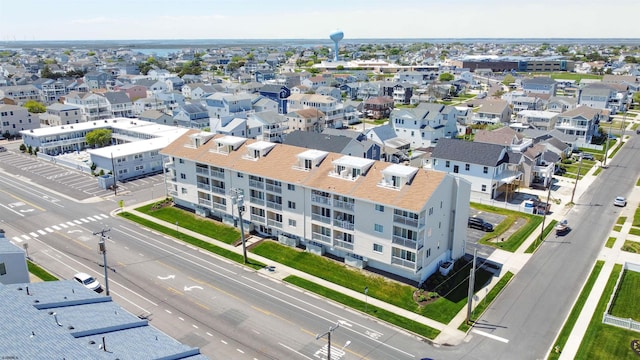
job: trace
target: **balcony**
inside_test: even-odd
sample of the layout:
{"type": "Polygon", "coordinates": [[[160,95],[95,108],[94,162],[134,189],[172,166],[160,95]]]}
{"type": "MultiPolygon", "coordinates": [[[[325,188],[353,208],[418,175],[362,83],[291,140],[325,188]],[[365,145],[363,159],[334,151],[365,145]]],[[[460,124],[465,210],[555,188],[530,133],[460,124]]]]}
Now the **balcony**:
{"type": "Polygon", "coordinates": [[[266,201],[266,206],[269,208],[281,211],[282,209],[282,205],[278,203],[271,201],[266,201]]]}
{"type": "Polygon", "coordinates": [[[250,217],[251,221],[262,224],[266,223],[265,222],[265,217],[254,214],[251,214],[250,217]]]}
{"type": "Polygon", "coordinates": [[[282,193],[282,187],[277,185],[269,184],[267,182],[266,186],[266,190],[269,191],[277,193],[282,193]]]}
{"type": "Polygon", "coordinates": [[[208,191],[211,191],[211,187],[210,184],[201,182],[197,182],[197,188],[200,189],[208,191]]]}
{"type": "Polygon", "coordinates": [[[249,186],[259,189],[264,189],[264,183],[263,181],[259,181],[250,179],[249,182],[249,186]]]}
{"type": "Polygon", "coordinates": [[[354,230],[354,223],[348,222],[350,221],[334,219],[333,221],[333,225],[339,227],[343,229],[350,230],[354,230]]]}
{"type": "Polygon", "coordinates": [[[407,268],[414,269],[415,269],[415,262],[410,261],[395,257],[392,257],[391,262],[391,263],[395,265],[399,265],[407,268]]]}
{"type": "Polygon", "coordinates": [[[350,250],[353,250],[354,247],[352,243],[348,242],[338,239],[334,239],[334,246],[337,247],[350,250]]]}
{"type": "Polygon", "coordinates": [[[267,224],[267,225],[271,227],[282,228],[282,222],[276,221],[277,220],[268,219],[267,224]]]}
{"type": "Polygon", "coordinates": [[[223,172],[216,170],[211,170],[211,176],[216,178],[223,179],[224,179],[224,172],[223,172]]]}
{"type": "Polygon", "coordinates": [[[226,204],[217,202],[213,202],[213,208],[225,211],[227,210],[226,204]]]}
{"type": "Polygon", "coordinates": [[[211,192],[223,195],[227,194],[226,193],[225,188],[218,187],[214,186],[211,187],[211,192]]]}
{"type": "Polygon", "coordinates": [[[413,227],[418,227],[418,220],[414,218],[411,218],[398,215],[394,215],[394,222],[401,224],[407,225],[413,227]]]}
{"type": "Polygon", "coordinates": [[[392,242],[395,244],[403,246],[408,248],[415,249],[416,249],[417,245],[417,241],[399,236],[393,234],[392,238],[392,242]]]}
{"type": "Polygon", "coordinates": [[[318,221],[321,222],[328,224],[331,224],[331,218],[329,217],[314,213],[312,213],[312,220],[318,221]]]}
{"type": "Polygon", "coordinates": [[[332,244],[331,238],[329,236],[321,234],[321,233],[312,232],[312,240],[314,240],[329,244],[332,244]]]}
{"type": "Polygon", "coordinates": [[[337,208],[348,210],[353,212],[354,210],[354,203],[337,200],[334,199],[333,201],[333,205],[337,208]]]}
{"type": "Polygon", "coordinates": [[[264,206],[265,202],[265,200],[260,198],[254,197],[250,197],[250,202],[253,204],[257,205],[264,206]]]}
{"type": "Polygon", "coordinates": [[[209,176],[209,172],[208,168],[200,167],[196,167],[196,174],[202,175],[209,176]]]}
{"type": "Polygon", "coordinates": [[[311,196],[312,203],[313,202],[327,205],[331,205],[332,203],[332,202],[331,198],[313,194],[311,196]]]}
{"type": "Polygon", "coordinates": [[[209,207],[211,207],[212,203],[211,200],[204,199],[202,198],[198,198],[198,204],[201,205],[209,207]]]}

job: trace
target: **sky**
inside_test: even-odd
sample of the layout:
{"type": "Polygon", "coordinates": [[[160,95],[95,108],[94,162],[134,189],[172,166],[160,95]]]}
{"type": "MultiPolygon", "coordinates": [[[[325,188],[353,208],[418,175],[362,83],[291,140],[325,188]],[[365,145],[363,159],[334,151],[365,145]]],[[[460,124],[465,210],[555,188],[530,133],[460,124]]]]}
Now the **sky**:
{"type": "Polygon", "coordinates": [[[299,0],[111,0],[104,1],[86,0],[0,0],[0,41],[25,40],[111,40],[184,39],[328,39],[328,35],[336,29],[343,30],[346,39],[405,38],[435,39],[440,38],[640,38],[640,0],[619,0],[610,3],[592,0],[535,0],[531,1],[497,0],[299,0]]]}

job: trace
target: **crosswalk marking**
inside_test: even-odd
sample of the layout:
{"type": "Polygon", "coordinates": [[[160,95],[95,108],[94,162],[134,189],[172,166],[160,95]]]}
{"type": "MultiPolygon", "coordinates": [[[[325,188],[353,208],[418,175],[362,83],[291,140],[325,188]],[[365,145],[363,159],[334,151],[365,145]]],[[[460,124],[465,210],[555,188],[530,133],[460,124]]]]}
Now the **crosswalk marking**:
{"type": "Polygon", "coordinates": [[[67,225],[71,226],[75,226],[77,224],[73,224],[75,223],[68,221],[70,222],[66,222],[67,225]]]}
{"type": "Polygon", "coordinates": [[[63,228],[68,228],[69,226],[63,223],[59,224],[59,226],[63,228]]]}
{"type": "Polygon", "coordinates": [[[81,225],[82,223],[82,222],[78,220],[76,220],[72,221],[76,224],[81,225]]]}
{"type": "Polygon", "coordinates": [[[13,237],[13,240],[17,242],[21,242],[24,241],[20,238],[16,236],[17,237],[13,237]]]}
{"type": "Polygon", "coordinates": [[[98,215],[105,219],[108,219],[109,217],[110,216],[103,214],[98,215]]]}
{"type": "Polygon", "coordinates": [[[104,214],[97,214],[99,215],[87,216],[86,218],[82,218],[78,220],[68,221],[65,223],[61,223],[57,225],[53,225],[50,227],[46,227],[42,229],[35,230],[27,235],[25,234],[18,236],[13,237],[12,239],[17,242],[22,242],[33,238],[37,238],[41,235],[45,235],[49,233],[53,233],[55,231],[59,231],[73,226],[80,225],[84,223],[89,223],[90,220],[95,222],[100,220],[109,218],[109,216],[104,214]]]}
{"type": "Polygon", "coordinates": [[[86,218],[81,218],[80,221],[82,221],[84,223],[89,223],[89,220],[85,219],[86,218]]]}
{"type": "Polygon", "coordinates": [[[59,226],[55,225],[53,225],[52,228],[57,231],[61,230],[61,228],[59,226]]]}
{"type": "Polygon", "coordinates": [[[30,238],[30,237],[26,235],[22,235],[22,238],[25,240],[29,240],[30,238]]]}
{"type": "Polygon", "coordinates": [[[54,230],[48,227],[47,227],[43,230],[45,230],[50,233],[53,232],[54,232],[54,230]]]}
{"type": "Polygon", "coordinates": [[[37,230],[38,233],[42,235],[46,235],[46,232],[42,230],[37,230]]]}
{"type": "Polygon", "coordinates": [[[39,235],[34,232],[30,232],[32,233],[28,234],[35,238],[39,237],[37,236],[39,235]]]}

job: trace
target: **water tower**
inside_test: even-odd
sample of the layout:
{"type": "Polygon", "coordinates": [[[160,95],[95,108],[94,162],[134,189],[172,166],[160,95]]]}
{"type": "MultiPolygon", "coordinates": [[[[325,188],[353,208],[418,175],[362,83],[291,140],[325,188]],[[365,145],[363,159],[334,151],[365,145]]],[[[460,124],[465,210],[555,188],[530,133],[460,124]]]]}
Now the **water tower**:
{"type": "Polygon", "coordinates": [[[336,30],[330,34],[330,38],[334,43],[334,61],[338,61],[338,57],[339,43],[344,37],[344,33],[340,30],[336,30]]]}

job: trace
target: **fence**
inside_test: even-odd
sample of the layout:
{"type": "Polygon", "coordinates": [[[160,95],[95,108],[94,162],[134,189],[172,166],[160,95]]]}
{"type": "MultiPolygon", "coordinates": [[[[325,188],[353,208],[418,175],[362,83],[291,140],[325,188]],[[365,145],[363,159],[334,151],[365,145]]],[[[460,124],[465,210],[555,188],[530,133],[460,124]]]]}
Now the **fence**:
{"type": "Polygon", "coordinates": [[[507,209],[515,211],[523,212],[523,208],[522,204],[513,204],[508,202],[497,200],[484,198],[471,194],[471,201],[474,202],[486,205],[494,206],[495,207],[507,209]]]}
{"type": "Polygon", "coordinates": [[[604,314],[602,322],[606,324],[631,330],[640,332],[640,322],[632,319],[625,319],[614,316],[609,314],[611,306],[615,300],[620,283],[625,270],[629,271],[640,272],[640,264],[637,264],[625,262],[623,271],[621,271],[615,286],[615,290],[611,296],[604,314]]]}
{"type": "Polygon", "coordinates": [[[83,162],[61,156],[52,156],[38,152],[37,157],[43,160],[49,161],[49,162],[67,167],[73,169],[86,173],[91,174],[92,171],[90,166],[83,162]]]}

